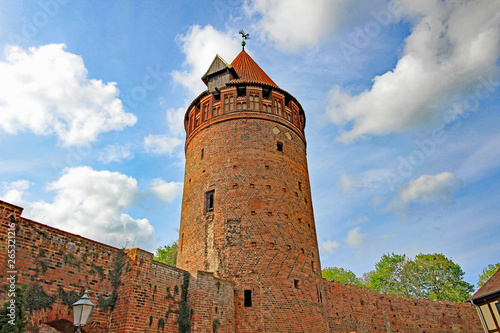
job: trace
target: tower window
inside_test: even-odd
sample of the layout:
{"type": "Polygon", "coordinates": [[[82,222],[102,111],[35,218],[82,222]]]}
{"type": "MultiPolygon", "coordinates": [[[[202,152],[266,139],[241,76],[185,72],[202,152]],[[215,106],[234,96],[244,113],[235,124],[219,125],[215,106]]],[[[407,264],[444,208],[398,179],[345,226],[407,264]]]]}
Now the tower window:
{"type": "Polygon", "coordinates": [[[298,182],[298,187],[301,192],[302,190],[302,186],[301,182],[298,182]]]}
{"type": "Polygon", "coordinates": [[[204,149],[201,149],[201,159],[205,158],[204,157],[204,149]]]}
{"type": "Polygon", "coordinates": [[[247,307],[252,307],[252,290],[244,290],[244,306],[247,307]]]}
{"type": "Polygon", "coordinates": [[[214,209],[214,190],[212,190],[205,193],[205,213],[212,212],[214,209]]]}
{"type": "Polygon", "coordinates": [[[283,143],[279,142],[277,142],[277,150],[282,152],[283,150],[283,143]]]}
{"type": "Polygon", "coordinates": [[[299,289],[299,280],[295,279],[294,282],[294,287],[297,289],[299,289]]]}

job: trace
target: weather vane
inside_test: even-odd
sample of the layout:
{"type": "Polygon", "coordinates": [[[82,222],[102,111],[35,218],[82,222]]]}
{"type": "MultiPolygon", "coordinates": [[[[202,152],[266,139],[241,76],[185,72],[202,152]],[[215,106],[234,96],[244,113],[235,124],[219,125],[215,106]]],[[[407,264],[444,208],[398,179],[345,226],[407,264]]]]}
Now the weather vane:
{"type": "Polygon", "coordinates": [[[243,52],[244,50],[244,48],[246,44],[245,40],[250,39],[249,34],[244,32],[244,30],[240,30],[239,33],[242,36],[243,40],[241,44],[243,48],[243,52]]]}

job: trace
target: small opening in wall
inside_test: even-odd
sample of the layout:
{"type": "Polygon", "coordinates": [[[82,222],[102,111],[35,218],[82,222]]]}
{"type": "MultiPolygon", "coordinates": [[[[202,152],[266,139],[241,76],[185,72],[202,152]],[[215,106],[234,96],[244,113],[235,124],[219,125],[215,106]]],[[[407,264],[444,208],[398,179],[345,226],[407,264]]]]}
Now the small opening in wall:
{"type": "Polygon", "coordinates": [[[267,190],[268,189],[271,189],[271,185],[266,185],[267,190]]]}
{"type": "Polygon", "coordinates": [[[183,250],[184,241],[185,233],[182,233],[180,243],[179,249],[181,253],[183,250]]]}
{"type": "Polygon", "coordinates": [[[283,143],[279,142],[277,142],[277,150],[282,152],[283,150],[283,143]]]}
{"type": "Polygon", "coordinates": [[[306,205],[308,202],[307,198],[304,198],[306,205]]]}
{"type": "Polygon", "coordinates": [[[204,157],[204,149],[201,149],[201,159],[205,158],[204,157]]]}
{"type": "Polygon", "coordinates": [[[299,280],[295,279],[294,282],[294,287],[297,289],[299,289],[299,280]]]}
{"type": "Polygon", "coordinates": [[[233,189],[237,189],[238,188],[238,184],[233,184],[232,187],[233,189]]]}
{"type": "Polygon", "coordinates": [[[205,211],[206,213],[211,212],[214,210],[214,190],[212,190],[205,193],[205,211]]]}
{"type": "Polygon", "coordinates": [[[251,211],[251,215],[255,215],[257,213],[255,211],[251,211]]]}
{"type": "Polygon", "coordinates": [[[314,272],[315,269],[315,262],[313,261],[311,261],[311,267],[314,272]]]}
{"type": "Polygon", "coordinates": [[[250,184],[250,188],[254,189],[253,188],[256,186],[254,184],[250,184]]]}
{"type": "Polygon", "coordinates": [[[252,290],[244,290],[244,306],[247,307],[252,307],[252,290]]]}
{"type": "Polygon", "coordinates": [[[269,168],[269,166],[267,165],[265,165],[265,169],[268,170],[269,168]]]}
{"type": "Polygon", "coordinates": [[[301,182],[298,182],[298,187],[301,192],[302,190],[302,186],[301,182]]]}

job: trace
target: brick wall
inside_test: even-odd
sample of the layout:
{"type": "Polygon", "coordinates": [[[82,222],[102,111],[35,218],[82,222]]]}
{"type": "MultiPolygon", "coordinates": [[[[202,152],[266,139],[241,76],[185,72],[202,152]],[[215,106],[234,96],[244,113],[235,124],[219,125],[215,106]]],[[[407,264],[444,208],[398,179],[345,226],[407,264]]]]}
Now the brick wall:
{"type": "Polygon", "coordinates": [[[470,303],[457,303],[396,297],[391,295],[383,295],[357,287],[336,282],[329,282],[324,280],[325,295],[327,299],[326,306],[328,313],[328,323],[331,332],[348,333],[348,332],[367,333],[379,332],[384,333],[390,332],[433,333],[482,333],[483,329],[475,310],[470,303]]]}
{"type": "MultiPolygon", "coordinates": [[[[91,301],[96,305],[89,324],[84,328],[87,333],[108,332],[124,333],[133,332],[176,332],[178,328],[176,311],[181,297],[185,275],[188,274],[187,305],[192,312],[191,327],[193,332],[213,332],[214,323],[219,327],[218,332],[234,332],[234,295],[232,283],[215,278],[212,273],[198,272],[195,277],[185,271],[154,261],[151,253],[138,249],[129,249],[124,251],[123,258],[126,264],[121,271],[122,284],[118,289],[118,297],[114,310],[105,310],[100,307],[97,296],[107,298],[114,292],[109,278],[115,270],[116,259],[122,250],[66,232],[21,217],[22,208],[0,201],[0,282],[0,303],[9,300],[4,287],[8,272],[12,270],[8,265],[7,246],[10,216],[14,215],[16,219],[16,268],[19,284],[38,285],[49,296],[58,295],[60,287],[66,292],[88,290],[91,301]]],[[[71,309],[58,297],[50,306],[33,312],[29,316],[28,330],[35,327],[44,332],[51,332],[50,326],[56,327],[63,332],[68,332],[73,319],[71,309]]]]}

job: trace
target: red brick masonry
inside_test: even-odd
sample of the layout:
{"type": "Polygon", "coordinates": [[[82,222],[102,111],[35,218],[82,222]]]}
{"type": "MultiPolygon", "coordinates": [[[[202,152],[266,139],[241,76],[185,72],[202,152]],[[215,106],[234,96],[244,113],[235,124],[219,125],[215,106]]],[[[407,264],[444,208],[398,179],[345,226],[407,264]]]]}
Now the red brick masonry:
{"type": "MultiPolygon", "coordinates": [[[[171,313],[165,318],[170,305],[174,311],[173,299],[165,297],[170,293],[177,301],[180,297],[185,271],[153,261],[151,253],[138,249],[126,250],[128,267],[124,269],[122,279],[123,285],[118,288],[118,298],[114,310],[102,311],[97,300],[97,295],[110,296],[112,289],[108,275],[114,268],[115,259],[119,249],[44,225],[21,217],[22,208],[0,201],[0,261],[2,265],[0,276],[3,285],[7,284],[7,238],[11,215],[16,216],[16,266],[19,283],[33,284],[38,283],[48,295],[56,294],[58,287],[63,287],[66,292],[73,290],[79,292],[83,289],[89,290],[91,299],[97,305],[90,322],[85,328],[87,333],[110,332],[120,333],[143,332],[178,332],[177,314],[171,313]],[[96,270],[98,266],[103,267],[105,275],[103,279],[96,270]],[[43,273],[41,260],[49,266],[43,273]],[[158,325],[161,318],[165,324],[161,330],[158,325]]],[[[317,332],[321,331],[338,332],[447,332],[478,333],[483,331],[474,308],[468,303],[460,304],[409,299],[376,294],[356,287],[322,280],[323,300],[329,327],[314,326],[295,328],[296,332],[317,332]]],[[[218,327],[217,332],[236,332],[236,302],[233,283],[215,278],[212,273],[199,272],[189,277],[188,306],[192,311],[191,327],[193,332],[214,332],[214,322],[218,327]]],[[[44,323],[55,324],[72,320],[70,309],[58,298],[50,308],[36,311],[29,316],[29,327],[35,327],[44,323]]],[[[1,288],[0,301],[5,302],[8,298],[5,288],[1,288]]],[[[293,286],[282,286],[283,292],[286,296],[293,286]]],[[[305,312],[312,310],[302,305],[305,312]]],[[[256,318],[257,322],[265,318],[256,318]]]]}

